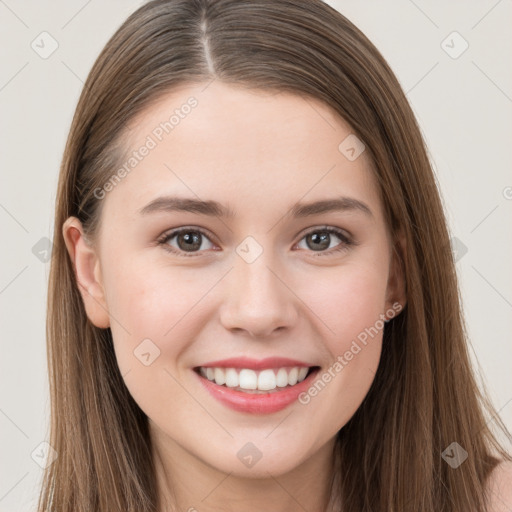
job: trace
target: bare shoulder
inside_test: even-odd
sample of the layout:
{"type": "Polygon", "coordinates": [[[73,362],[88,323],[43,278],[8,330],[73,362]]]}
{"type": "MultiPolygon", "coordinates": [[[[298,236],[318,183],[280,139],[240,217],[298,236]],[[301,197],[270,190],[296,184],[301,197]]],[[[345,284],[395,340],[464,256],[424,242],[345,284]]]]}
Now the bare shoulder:
{"type": "Polygon", "coordinates": [[[502,462],[494,469],[489,478],[488,484],[489,498],[489,512],[508,512],[512,511],[512,462],[502,462]]]}

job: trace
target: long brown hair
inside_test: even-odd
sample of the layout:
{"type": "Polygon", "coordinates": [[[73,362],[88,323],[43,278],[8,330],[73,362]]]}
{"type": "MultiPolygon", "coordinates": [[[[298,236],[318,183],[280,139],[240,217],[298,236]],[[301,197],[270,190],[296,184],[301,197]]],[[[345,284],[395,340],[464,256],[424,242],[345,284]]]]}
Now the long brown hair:
{"type": "MultiPolygon", "coordinates": [[[[270,91],[282,91],[320,99],[346,120],[365,145],[373,163],[391,234],[404,236],[406,251],[400,251],[407,289],[407,307],[385,327],[381,360],[375,379],[360,408],[338,434],[336,468],[333,502],[342,503],[344,511],[485,511],[484,492],[487,478],[500,459],[511,460],[486,423],[484,412],[496,413],[477,385],[470,364],[453,258],[443,209],[420,130],[399,83],[379,51],[348,19],[319,0],[155,0],[142,6],[126,20],[103,49],[86,80],[73,120],[62,161],[55,214],[55,238],[49,285],[47,329],[51,403],[50,443],[59,456],[46,470],[39,505],[39,512],[156,511],[158,500],[147,419],[126,388],[115,359],[110,329],[98,329],[88,320],[62,234],[63,222],[70,216],[78,217],[92,240],[101,218],[101,203],[93,193],[109,179],[120,162],[127,123],[151,103],[178,86],[219,80],[228,84],[270,91]],[[443,460],[442,452],[454,441],[468,452],[468,459],[455,470],[443,460]]],[[[509,436],[500,419],[497,425],[509,436]]]]}

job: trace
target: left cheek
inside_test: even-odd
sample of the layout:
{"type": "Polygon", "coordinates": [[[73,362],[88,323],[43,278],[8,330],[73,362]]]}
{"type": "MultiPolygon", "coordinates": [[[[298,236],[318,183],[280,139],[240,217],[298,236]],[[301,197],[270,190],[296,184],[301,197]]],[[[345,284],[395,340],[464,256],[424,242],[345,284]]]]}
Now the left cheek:
{"type": "Polygon", "coordinates": [[[318,312],[320,317],[330,329],[330,336],[342,341],[358,335],[363,330],[372,326],[379,319],[379,315],[384,312],[386,287],[383,276],[371,268],[346,268],[340,270],[337,274],[317,284],[314,293],[310,294],[309,301],[313,310],[318,312]]]}

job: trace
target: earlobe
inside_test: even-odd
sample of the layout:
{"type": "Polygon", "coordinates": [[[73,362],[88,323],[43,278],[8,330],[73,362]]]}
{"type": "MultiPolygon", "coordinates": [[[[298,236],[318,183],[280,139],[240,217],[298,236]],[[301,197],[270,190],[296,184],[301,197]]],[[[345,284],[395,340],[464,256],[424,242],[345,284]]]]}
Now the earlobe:
{"type": "Polygon", "coordinates": [[[406,286],[405,269],[405,261],[407,248],[405,238],[401,232],[397,236],[391,252],[390,270],[389,274],[386,301],[386,307],[391,308],[395,310],[402,311],[406,304],[407,300],[406,286]]]}
{"type": "Polygon", "coordinates": [[[82,297],[88,318],[97,328],[108,328],[110,325],[110,320],[102,280],[99,258],[94,249],[86,240],[81,222],[75,217],[70,217],[64,222],[62,231],[68,253],[72,262],[78,287],[82,297]]]}

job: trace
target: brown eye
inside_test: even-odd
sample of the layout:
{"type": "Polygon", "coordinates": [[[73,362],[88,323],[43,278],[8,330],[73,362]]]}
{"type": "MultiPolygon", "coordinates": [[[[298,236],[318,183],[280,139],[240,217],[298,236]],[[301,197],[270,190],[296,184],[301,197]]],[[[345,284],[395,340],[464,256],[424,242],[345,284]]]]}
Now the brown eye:
{"type": "Polygon", "coordinates": [[[328,249],[330,244],[331,234],[327,233],[318,234],[318,232],[314,232],[316,233],[309,234],[305,237],[307,246],[313,250],[321,250],[328,249]]]}
{"type": "Polygon", "coordinates": [[[322,253],[326,252],[330,253],[345,249],[352,244],[351,240],[340,230],[333,228],[324,228],[320,229],[317,229],[306,234],[301,241],[305,239],[306,248],[314,252],[318,252],[322,253]],[[331,244],[336,238],[341,242],[331,247],[331,244]],[[326,250],[334,247],[334,251],[328,251],[326,250]]]}
{"type": "Polygon", "coordinates": [[[199,230],[187,228],[172,231],[164,236],[159,242],[161,244],[165,246],[168,251],[179,253],[190,253],[184,255],[196,255],[194,254],[208,248],[204,241],[209,241],[208,235],[199,230]],[[176,245],[173,243],[175,238],[176,245]]]}
{"type": "Polygon", "coordinates": [[[202,240],[201,239],[202,235],[197,232],[184,232],[177,235],[176,234],[176,238],[178,246],[181,250],[190,251],[196,250],[200,249],[202,240]]]}

